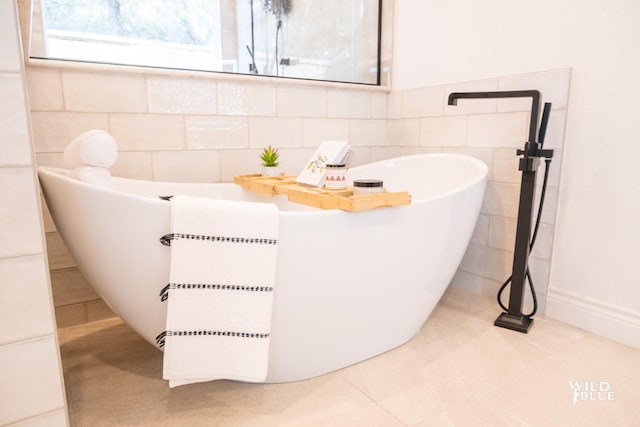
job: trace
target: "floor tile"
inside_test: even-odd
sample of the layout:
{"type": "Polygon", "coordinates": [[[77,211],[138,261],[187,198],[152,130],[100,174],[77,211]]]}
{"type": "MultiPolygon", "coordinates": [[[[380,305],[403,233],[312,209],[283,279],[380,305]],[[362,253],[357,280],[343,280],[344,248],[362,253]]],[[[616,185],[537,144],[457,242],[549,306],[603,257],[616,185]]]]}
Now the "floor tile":
{"type": "Polygon", "coordinates": [[[640,420],[640,351],[544,317],[537,317],[530,333],[524,334],[492,326],[500,310],[493,299],[458,289],[449,289],[415,338],[398,348],[335,372],[308,380],[282,384],[251,384],[229,381],[215,381],[172,388],[162,378],[162,353],[139,337],[117,317],[61,329],[59,335],[70,419],[73,426],[329,426],[417,426],[523,426],[594,425],[638,426],[640,420]],[[577,394],[575,403],[571,383],[605,388],[613,394],[602,400],[592,400],[588,394],[577,394]]]}

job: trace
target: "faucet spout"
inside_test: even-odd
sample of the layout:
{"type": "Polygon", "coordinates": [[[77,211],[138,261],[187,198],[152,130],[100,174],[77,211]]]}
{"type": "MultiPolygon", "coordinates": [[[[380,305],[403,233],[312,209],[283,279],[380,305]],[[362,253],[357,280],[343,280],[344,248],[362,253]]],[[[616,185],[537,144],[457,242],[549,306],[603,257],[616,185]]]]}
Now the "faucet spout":
{"type": "Polygon", "coordinates": [[[532,101],[529,134],[529,143],[534,143],[536,139],[536,134],[539,112],[540,92],[537,90],[519,90],[517,91],[504,91],[482,92],[454,92],[449,94],[448,101],[448,105],[457,105],[458,99],[506,98],[527,97],[531,97],[532,101]]]}

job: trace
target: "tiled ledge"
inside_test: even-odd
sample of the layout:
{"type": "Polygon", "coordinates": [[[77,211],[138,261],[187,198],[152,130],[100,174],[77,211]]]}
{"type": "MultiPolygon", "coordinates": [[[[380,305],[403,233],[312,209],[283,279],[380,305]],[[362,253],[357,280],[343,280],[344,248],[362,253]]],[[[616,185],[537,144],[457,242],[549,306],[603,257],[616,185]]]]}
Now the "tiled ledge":
{"type": "Polygon", "coordinates": [[[220,72],[187,70],[121,65],[68,61],[34,58],[25,58],[26,67],[53,69],[67,71],[98,73],[111,72],[122,74],[184,78],[209,78],[213,80],[248,83],[258,83],[271,84],[277,86],[286,86],[290,85],[345,89],[346,90],[356,90],[388,92],[392,89],[388,86],[384,86],[316,80],[310,80],[295,78],[287,78],[256,75],[237,74],[220,72]]]}

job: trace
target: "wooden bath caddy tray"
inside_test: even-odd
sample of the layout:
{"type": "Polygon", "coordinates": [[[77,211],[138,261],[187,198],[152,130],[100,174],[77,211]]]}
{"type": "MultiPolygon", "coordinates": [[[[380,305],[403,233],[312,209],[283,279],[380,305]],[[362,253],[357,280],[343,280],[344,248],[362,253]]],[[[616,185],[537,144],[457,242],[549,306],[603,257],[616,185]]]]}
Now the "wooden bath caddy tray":
{"type": "Polygon", "coordinates": [[[273,176],[263,176],[258,174],[234,176],[234,183],[247,190],[267,195],[287,195],[289,201],[303,204],[323,209],[339,209],[347,211],[362,211],[382,207],[406,205],[411,204],[411,196],[407,191],[397,192],[386,192],[371,194],[354,195],[351,187],[341,190],[329,190],[320,188],[301,186],[296,183],[296,177],[287,175],[273,176]]]}

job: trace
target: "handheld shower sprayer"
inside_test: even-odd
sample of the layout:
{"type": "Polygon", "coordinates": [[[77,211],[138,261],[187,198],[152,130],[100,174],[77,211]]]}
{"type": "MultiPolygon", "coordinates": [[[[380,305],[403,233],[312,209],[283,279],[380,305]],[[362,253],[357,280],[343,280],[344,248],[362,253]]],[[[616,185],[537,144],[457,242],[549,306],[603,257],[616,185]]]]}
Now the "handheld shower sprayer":
{"type": "Polygon", "coordinates": [[[456,105],[459,99],[507,98],[524,97],[532,98],[528,141],[525,144],[523,149],[518,149],[516,153],[519,157],[519,169],[522,173],[514,253],[512,270],[512,274],[502,286],[498,294],[498,302],[505,311],[496,319],[493,325],[527,333],[533,322],[532,317],[537,308],[537,302],[528,266],[528,258],[537,234],[547,181],[550,160],[553,155],[553,150],[542,149],[550,112],[551,104],[545,102],[540,128],[538,132],[538,123],[540,94],[539,90],[522,90],[520,91],[471,92],[455,92],[450,94],[448,98],[448,105],[456,105]],[[540,201],[535,229],[532,237],[532,223],[533,205],[535,194],[536,175],[540,158],[547,158],[542,195],[540,201]],[[534,310],[528,314],[523,314],[525,282],[528,278],[531,287],[534,304],[534,310]],[[501,293],[510,281],[511,285],[508,308],[503,305],[500,299],[501,293]],[[538,141],[536,141],[536,133],[538,133],[538,141]]]}

